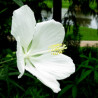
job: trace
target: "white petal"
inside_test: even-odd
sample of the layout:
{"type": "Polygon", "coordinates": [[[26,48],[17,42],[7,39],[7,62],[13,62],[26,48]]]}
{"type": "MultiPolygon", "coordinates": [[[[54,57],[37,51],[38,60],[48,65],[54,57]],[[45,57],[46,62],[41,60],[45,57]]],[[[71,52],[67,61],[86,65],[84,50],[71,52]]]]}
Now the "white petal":
{"type": "Polygon", "coordinates": [[[31,73],[31,74],[35,76],[44,84],[49,87],[56,93],[58,93],[61,89],[60,90],[60,85],[59,84],[57,80],[56,82],[56,79],[51,75],[45,72],[43,72],[39,70],[38,70],[32,66],[28,61],[27,64],[25,67],[25,69],[31,73]]]}
{"type": "Polygon", "coordinates": [[[34,64],[38,71],[39,69],[42,73],[43,72],[47,73],[51,75],[56,79],[59,80],[64,79],[68,77],[75,72],[75,66],[71,58],[65,55],[61,54],[57,55],[45,54],[44,55],[37,57],[34,59],[32,58],[31,60],[33,64],[34,64]]]}
{"type": "Polygon", "coordinates": [[[62,24],[53,20],[49,20],[51,21],[42,22],[37,24],[36,27],[36,34],[35,32],[33,41],[32,50],[30,50],[34,53],[35,52],[47,50],[50,49],[48,47],[52,45],[59,44],[63,42],[65,33],[64,28],[62,24]]]}
{"type": "Polygon", "coordinates": [[[23,6],[13,12],[12,22],[11,33],[16,39],[17,41],[17,37],[20,37],[21,40],[20,41],[21,45],[26,49],[31,41],[33,37],[34,32],[36,23],[35,19],[34,14],[30,8],[26,5],[23,6]]]}
{"type": "Polygon", "coordinates": [[[24,65],[25,67],[23,55],[22,48],[20,44],[19,40],[18,38],[17,45],[17,66],[20,73],[21,74],[17,77],[20,78],[21,78],[24,73],[25,69],[24,65]]]}

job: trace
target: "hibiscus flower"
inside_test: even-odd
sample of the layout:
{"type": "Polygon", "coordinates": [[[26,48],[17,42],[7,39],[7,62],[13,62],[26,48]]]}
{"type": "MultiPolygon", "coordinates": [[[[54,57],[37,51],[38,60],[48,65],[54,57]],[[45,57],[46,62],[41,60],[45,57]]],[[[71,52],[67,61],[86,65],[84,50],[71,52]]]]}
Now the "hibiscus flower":
{"type": "Polygon", "coordinates": [[[19,70],[20,74],[17,78],[21,78],[25,71],[25,70],[29,72],[34,76],[38,78],[41,82],[50,88],[56,93],[58,93],[61,89],[60,90],[60,85],[57,80],[61,80],[66,78],[70,76],[71,74],[75,72],[75,66],[72,59],[69,57],[63,54],[61,53],[63,52],[58,53],[54,48],[52,49],[49,48],[50,46],[58,44],[57,45],[56,50],[58,50],[62,51],[65,47],[64,45],[61,45],[63,42],[65,34],[64,28],[62,24],[53,20],[37,23],[36,22],[33,11],[26,5],[23,6],[13,12],[12,22],[11,33],[15,38],[17,42],[17,66],[19,70]],[[50,54],[54,52],[57,53],[56,55],[50,54]]]}

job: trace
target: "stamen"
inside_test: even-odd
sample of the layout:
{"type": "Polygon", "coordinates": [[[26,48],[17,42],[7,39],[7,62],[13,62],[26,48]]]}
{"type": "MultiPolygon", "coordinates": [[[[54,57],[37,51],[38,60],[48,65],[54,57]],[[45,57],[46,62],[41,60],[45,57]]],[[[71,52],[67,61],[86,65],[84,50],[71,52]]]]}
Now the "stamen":
{"type": "Polygon", "coordinates": [[[64,49],[68,49],[67,48],[65,44],[55,44],[57,45],[53,45],[49,46],[49,53],[50,51],[52,55],[57,55],[62,53],[64,49]]]}
{"type": "Polygon", "coordinates": [[[55,44],[57,45],[52,45],[48,47],[50,49],[42,51],[33,53],[34,54],[30,54],[30,52],[29,52],[25,54],[24,53],[24,58],[28,59],[30,57],[34,57],[43,55],[45,53],[51,52],[52,55],[57,55],[62,53],[64,49],[68,49],[67,48],[65,44],[55,44]]]}

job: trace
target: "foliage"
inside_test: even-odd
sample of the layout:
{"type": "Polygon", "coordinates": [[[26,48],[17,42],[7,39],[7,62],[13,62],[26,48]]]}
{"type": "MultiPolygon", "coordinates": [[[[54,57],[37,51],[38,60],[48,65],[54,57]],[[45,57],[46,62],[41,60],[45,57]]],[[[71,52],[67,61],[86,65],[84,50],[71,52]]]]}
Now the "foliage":
{"type": "Polygon", "coordinates": [[[88,13],[92,14],[96,14],[96,13],[98,10],[98,0],[68,0],[72,3],[71,4],[69,8],[70,10],[74,12],[79,11],[80,11],[85,14],[90,14],[88,13]]]}
{"type": "Polygon", "coordinates": [[[3,0],[0,0],[0,45],[1,49],[0,47],[0,53],[3,49],[10,48],[14,50],[16,49],[15,46],[16,46],[15,43],[15,39],[10,35],[11,25],[12,15],[13,11],[17,9],[24,4],[26,4],[30,6],[33,11],[34,11],[37,22],[42,20],[41,17],[41,10],[45,8],[47,9],[48,8],[46,4],[45,5],[44,0],[9,0],[8,2],[5,0],[1,1],[3,0]]]}
{"type": "Polygon", "coordinates": [[[63,81],[63,82],[65,86],[66,87],[63,87],[62,91],[58,94],[58,98],[63,98],[64,96],[68,96],[68,98],[72,97],[75,98],[76,98],[76,95],[79,98],[82,96],[82,97],[91,98],[91,97],[95,98],[96,95],[96,98],[98,97],[97,94],[98,88],[97,84],[98,86],[98,60],[95,58],[98,58],[98,54],[95,53],[98,52],[98,48],[91,48],[87,47],[85,48],[81,48],[80,51],[80,57],[81,58],[77,59],[78,60],[76,61],[81,60],[80,63],[81,64],[77,64],[76,73],[72,76],[71,80],[70,77],[67,81],[63,81]],[[71,92],[72,90],[72,94],[70,94],[71,92]]]}
{"type": "MultiPolygon", "coordinates": [[[[98,41],[98,37],[97,30],[95,29],[90,28],[86,27],[79,27],[79,32],[81,36],[81,40],[89,40],[98,41]]],[[[69,35],[73,36],[71,35],[73,35],[72,31],[73,33],[73,26],[70,26],[70,31],[68,28],[68,31],[66,35],[68,36],[69,35]]]]}
{"type": "MultiPolygon", "coordinates": [[[[61,86],[62,90],[57,94],[54,94],[49,88],[44,85],[37,79],[29,73],[27,72],[25,72],[24,76],[20,79],[16,78],[19,74],[17,67],[16,60],[16,52],[12,52],[16,50],[15,44],[16,45],[14,38],[10,36],[11,19],[13,10],[17,9],[18,7],[23,5],[24,4],[28,4],[34,11],[37,18],[37,21],[40,21],[41,17],[40,13],[41,9],[47,8],[46,1],[42,0],[11,0],[8,2],[7,3],[6,0],[0,1],[0,48],[1,46],[0,51],[0,98],[65,98],[66,95],[66,98],[80,98],[81,96],[85,98],[98,98],[98,59],[97,61],[98,55],[98,48],[88,47],[81,48],[79,47],[79,43],[81,38],[84,39],[90,39],[88,35],[89,30],[91,35],[92,32],[97,32],[94,30],[82,27],[79,28],[79,25],[77,24],[76,23],[74,15],[72,14],[73,15],[71,19],[73,19],[74,23],[73,27],[68,25],[64,24],[67,35],[65,39],[66,39],[64,43],[68,42],[68,49],[64,51],[64,53],[72,58],[76,66],[76,72],[68,78],[60,81],[61,86]],[[82,34],[87,34],[88,37],[85,38],[84,37],[82,38],[80,34],[81,34],[82,31],[82,34]]],[[[88,6],[87,8],[95,12],[95,8],[96,10],[97,8],[96,2],[95,5],[93,6],[92,7],[93,1],[95,2],[95,0],[91,0],[92,1],[88,6]]],[[[75,2],[80,5],[80,4],[84,4],[84,7],[87,5],[81,2],[83,1],[87,2],[88,0],[73,0],[72,7],[74,7],[73,5],[75,2]]],[[[68,2],[65,4],[70,3],[66,0],[63,0],[62,2],[68,2]]],[[[64,20],[67,21],[67,20],[68,19],[64,20]]]]}
{"type": "MultiPolygon", "coordinates": [[[[62,8],[68,8],[70,4],[71,3],[67,0],[62,0],[62,8]]],[[[53,8],[53,0],[45,0],[44,3],[48,5],[47,6],[50,8],[53,8]]]]}
{"type": "MultiPolygon", "coordinates": [[[[16,55],[15,54],[15,53],[8,49],[6,51],[5,50],[1,56],[0,54],[0,97],[3,98],[39,98],[52,98],[56,97],[59,98],[63,98],[64,96],[68,96],[65,98],[74,98],[84,96],[82,97],[91,98],[91,97],[94,98],[96,95],[96,98],[98,97],[98,77],[98,62],[97,57],[98,59],[98,54],[95,53],[98,52],[98,48],[94,48],[86,47],[84,48],[80,48],[79,51],[79,57],[76,61],[75,63],[76,65],[76,72],[68,78],[59,82],[61,82],[61,86],[62,90],[57,94],[54,94],[49,88],[45,86],[38,80],[33,76],[27,72],[24,75],[21,79],[19,79],[16,77],[20,74],[19,73],[16,67],[16,59],[14,59],[16,55]],[[7,62],[2,62],[5,61],[7,62]],[[79,63],[78,61],[79,59],[79,63]]],[[[76,54],[75,56],[77,56],[76,54]]]]}
{"type": "MultiPolygon", "coordinates": [[[[62,0],[62,8],[69,8],[70,5],[74,5],[72,6],[77,5],[82,5],[82,6],[84,10],[85,12],[85,8],[87,5],[88,9],[93,10],[98,10],[97,7],[98,1],[96,0],[62,0]],[[84,4],[86,6],[83,7],[84,4]]],[[[53,0],[45,0],[44,3],[48,5],[47,6],[50,8],[53,8],[53,0]]]]}

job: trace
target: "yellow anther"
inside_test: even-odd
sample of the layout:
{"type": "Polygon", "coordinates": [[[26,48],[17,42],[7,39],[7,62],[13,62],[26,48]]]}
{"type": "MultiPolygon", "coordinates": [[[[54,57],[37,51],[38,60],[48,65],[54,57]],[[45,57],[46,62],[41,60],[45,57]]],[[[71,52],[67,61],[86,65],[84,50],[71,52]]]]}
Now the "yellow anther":
{"type": "Polygon", "coordinates": [[[68,49],[67,48],[65,44],[55,44],[57,45],[53,45],[49,46],[49,53],[50,51],[52,55],[56,55],[61,54],[64,49],[68,49]]]}

